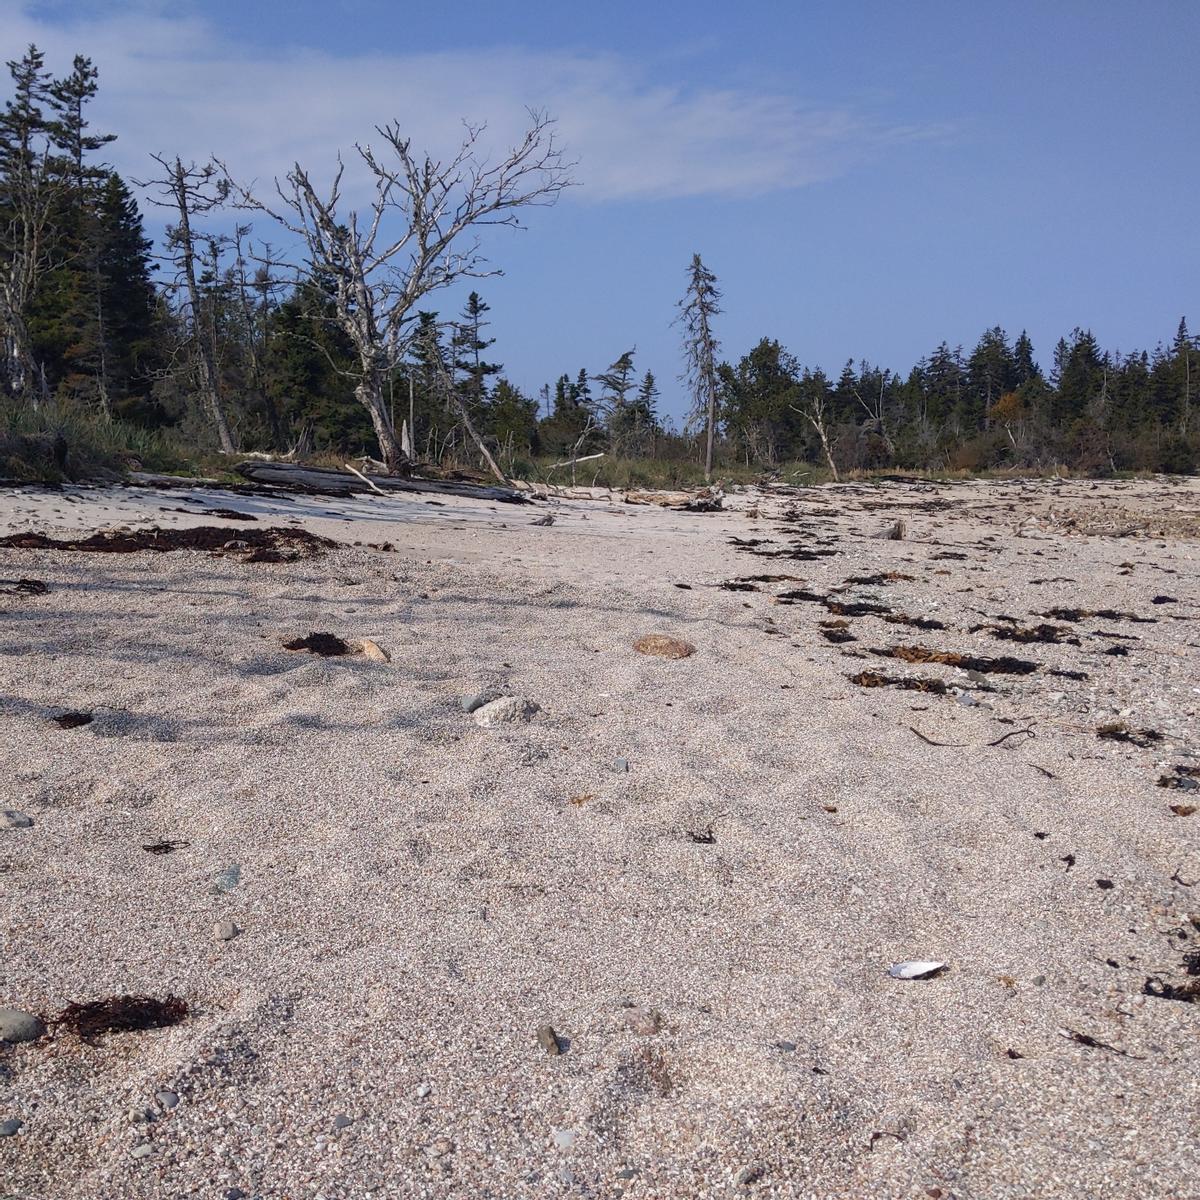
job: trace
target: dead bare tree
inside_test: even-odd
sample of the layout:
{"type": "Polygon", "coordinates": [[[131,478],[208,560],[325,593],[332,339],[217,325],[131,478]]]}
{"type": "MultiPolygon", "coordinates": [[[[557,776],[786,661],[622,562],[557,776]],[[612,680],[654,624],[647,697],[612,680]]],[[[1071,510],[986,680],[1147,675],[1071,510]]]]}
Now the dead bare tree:
{"type": "Polygon", "coordinates": [[[828,434],[826,404],[823,388],[813,388],[802,404],[789,406],[796,412],[805,418],[813,427],[821,443],[834,482],[840,482],[839,474],[833,457],[831,442],[828,434]]]}
{"type": "Polygon", "coordinates": [[[383,143],[379,151],[360,143],[354,148],[374,183],[374,193],[363,213],[342,203],[344,165],[339,154],[331,188],[319,194],[308,170],[297,162],[284,181],[274,181],[279,204],[266,201],[247,187],[237,187],[242,205],[266,213],[301,240],[305,252],[302,274],[333,280],[336,320],[357,354],[355,395],[370,415],[383,458],[391,470],[407,470],[409,461],[399,444],[385,397],[387,381],[406,351],[420,298],[463,277],[481,278],[499,273],[483,256],[476,231],[488,225],[519,227],[519,209],[553,202],[570,183],[570,167],[554,140],[552,120],[543,112],[530,111],[530,123],[521,140],[494,165],[479,153],[484,126],[468,125],[459,149],[446,161],[415,152],[396,121],[376,128],[383,143]]]}
{"type": "Polygon", "coordinates": [[[192,226],[193,217],[220,207],[228,200],[230,186],[219,166],[212,162],[199,166],[193,162],[185,166],[177,156],[172,160],[162,155],[151,155],[166,171],[165,178],[137,182],[139,187],[159,189],[157,198],[151,197],[152,203],[178,212],[178,222],[167,229],[168,252],[177,272],[176,285],[184,288],[187,299],[187,325],[194,366],[198,377],[200,395],[216,430],[221,452],[233,455],[237,450],[222,398],[212,338],[204,314],[196,270],[198,236],[192,226]]]}

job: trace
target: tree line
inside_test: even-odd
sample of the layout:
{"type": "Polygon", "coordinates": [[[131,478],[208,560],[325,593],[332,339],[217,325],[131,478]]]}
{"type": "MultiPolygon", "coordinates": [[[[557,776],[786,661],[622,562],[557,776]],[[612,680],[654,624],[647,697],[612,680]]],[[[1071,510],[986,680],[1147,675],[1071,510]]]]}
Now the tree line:
{"type": "Polygon", "coordinates": [[[55,78],[34,46],[9,65],[13,91],[0,114],[0,388],[5,414],[31,409],[79,410],[147,429],[166,430],[196,449],[377,455],[396,470],[416,462],[488,463],[500,475],[542,455],[569,461],[590,454],[699,463],[716,473],[733,465],[771,470],[799,460],[820,464],[835,476],[846,470],[1069,466],[1089,473],[1133,469],[1192,471],[1200,456],[1195,394],[1200,378],[1200,344],[1182,319],[1173,338],[1149,351],[1109,353],[1082,327],[1059,341],[1044,372],[1027,334],[987,329],[969,352],[944,342],[905,373],[852,359],[835,378],[804,364],[777,339],[765,337],[737,360],[720,360],[718,280],[697,255],[688,269],[677,321],[692,411],[680,429],[659,413],[660,385],[632,348],[613,352],[611,363],[567,369],[531,397],[504,376],[480,287],[472,288],[460,312],[445,317],[426,301],[438,290],[495,274],[473,237],[485,225],[513,225],[528,205],[552,202],[572,182],[548,118],[534,112],[524,136],[500,162],[475,155],[481,130],[470,127],[456,155],[445,161],[418,154],[396,124],[378,127],[378,149],[355,147],[374,191],[363,207],[352,209],[341,194],[341,167],[323,191],[299,163],[269,198],[242,187],[218,161],[195,164],[167,154],[152,156],[145,179],[126,181],[102,161],[113,134],[92,129],[88,109],[99,88],[96,67],[77,55],[67,76],[55,78]],[[130,182],[169,216],[165,236],[152,246],[130,182]]]}

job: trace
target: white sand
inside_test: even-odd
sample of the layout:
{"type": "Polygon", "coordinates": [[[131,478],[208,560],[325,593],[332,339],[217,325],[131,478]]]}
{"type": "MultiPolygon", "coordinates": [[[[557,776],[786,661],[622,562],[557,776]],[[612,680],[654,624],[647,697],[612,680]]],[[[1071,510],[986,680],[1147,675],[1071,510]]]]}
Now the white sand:
{"type": "Polygon", "coordinates": [[[25,1122],[0,1144],[0,1194],[35,1198],[248,1197],[899,1197],[1200,1196],[1200,1006],[1141,994],[1147,976],[1184,983],[1183,957],[1200,943],[1200,820],[1169,809],[1200,794],[1157,788],[1158,776],[1200,751],[1200,539],[1089,536],[1017,523],[1031,514],[1150,512],[1186,529],[1200,510],[1200,484],[1148,483],[842,487],[781,499],[739,495],[728,514],[692,515],[588,503],[559,504],[553,527],[529,526],[542,509],[371,498],[291,501],[133,489],[0,492],[0,532],[199,523],[173,508],[240,507],[264,525],[294,522],[343,542],[392,542],[395,553],[350,546],[300,564],[250,564],[197,552],[121,555],[0,549],[0,579],[45,579],[48,595],[0,597],[0,805],[32,816],[32,828],[0,831],[0,1004],[52,1014],[69,1002],[125,992],[183,995],[194,1012],[176,1028],[0,1048],[0,1116],[25,1122]],[[950,626],[930,632],[854,617],[855,642],[832,646],[819,635],[824,606],[772,604],[772,594],[882,571],[915,576],[845,592],[950,626]],[[899,643],[1029,660],[1091,678],[990,675],[984,693],[958,669],[848,656],[899,643]],[[1031,626],[1053,605],[1134,611],[1156,624],[1094,619],[1069,627],[1083,645],[1021,645],[968,629],[1008,614],[1031,626]],[[533,699],[542,709],[529,724],[480,729],[459,700],[486,687],[533,699]],[[378,641],[391,663],[285,652],[280,642],[315,630],[378,641]],[[864,669],[962,684],[989,708],[924,693],[854,687],[846,677],[864,669]],[[735,536],[837,550],[813,562],[755,557],[727,544],[735,536]],[[651,631],[689,639],[698,653],[677,662],[641,657],[630,645],[651,631]],[[1096,726],[1119,719],[1164,735],[1152,749],[1097,740],[1096,726]],[[886,967],[908,957],[946,960],[949,972],[927,983],[890,980],[886,967]],[[766,572],[803,577],[750,592],[721,591],[716,582],[766,572]],[[181,1102],[149,1125],[129,1119],[165,1088],[181,1102]],[[663,1013],[657,1035],[627,1028],[628,1003],[663,1013]],[[51,719],[66,709],[94,711],[93,724],[64,732],[51,719]],[[550,1058],[535,1040],[547,1021],[569,1046],[550,1058]],[[237,862],[242,880],[229,894],[213,894],[215,874],[237,862]],[[903,542],[873,537],[897,515],[908,522],[903,542]],[[163,857],[141,849],[162,837],[190,843],[163,857]],[[1116,1049],[1079,1045],[1061,1031],[1081,1032],[1116,1049]],[[224,919],[242,931],[226,943],[212,931],[224,919]]]}

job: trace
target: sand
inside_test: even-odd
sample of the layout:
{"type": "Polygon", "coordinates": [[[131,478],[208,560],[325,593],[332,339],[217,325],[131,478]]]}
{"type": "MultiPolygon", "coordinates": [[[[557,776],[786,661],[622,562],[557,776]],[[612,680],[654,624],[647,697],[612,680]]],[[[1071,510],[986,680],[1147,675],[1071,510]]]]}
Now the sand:
{"type": "Polygon", "coordinates": [[[0,595],[0,806],[32,817],[30,828],[0,829],[0,1004],[53,1016],[68,1003],[124,993],[183,996],[191,1015],[172,1028],[0,1046],[0,1117],[24,1123],[0,1144],[0,1194],[45,1200],[111,1197],[861,1197],[1200,1196],[1200,1005],[1145,992],[1185,984],[1200,941],[1200,816],[1173,812],[1200,793],[1157,786],[1179,766],[1200,766],[1200,483],[1157,481],[858,485],[731,497],[727,513],[695,515],[603,503],[556,503],[553,526],[530,525],[545,509],[456,500],[295,500],[131,488],[0,491],[0,533],[205,524],[204,507],[241,509],[265,525],[299,525],[344,544],[320,559],[267,564],[193,551],[123,555],[0,549],[0,580],[43,579],[46,595],[0,595]],[[854,641],[826,641],[827,606],[778,596],[796,590],[943,622],[941,631],[846,616],[854,641]],[[1032,661],[1032,674],[984,674],[872,655],[897,644],[1032,661]],[[379,643],[391,662],[286,651],[281,643],[316,630],[379,643]],[[536,702],[532,719],[481,728],[460,701],[486,689],[536,702]],[[992,635],[1003,619],[1057,625],[1080,644],[1021,644],[992,635]],[[855,686],[861,671],[945,681],[947,694],[855,686]],[[638,654],[632,643],[655,632],[691,642],[697,652],[678,661],[638,654]],[[936,979],[897,981],[887,968],[906,958],[946,962],[936,979]],[[1162,735],[1146,747],[1096,737],[1111,722],[1162,735]],[[1062,605],[1145,616],[1064,620],[1037,615],[1062,605]],[[719,583],[764,573],[799,577],[727,591],[719,583]],[[64,731],[52,719],[68,709],[94,713],[91,724],[64,731]],[[537,1034],[550,1024],[564,1053],[546,1054],[537,1034]],[[163,838],[187,843],[162,856],[142,850],[163,838]],[[822,557],[758,557],[795,545],[822,557]],[[238,883],[222,892],[215,881],[236,863],[238,883]],[[904,539],[877,537],[901,517],[904,539]]]}

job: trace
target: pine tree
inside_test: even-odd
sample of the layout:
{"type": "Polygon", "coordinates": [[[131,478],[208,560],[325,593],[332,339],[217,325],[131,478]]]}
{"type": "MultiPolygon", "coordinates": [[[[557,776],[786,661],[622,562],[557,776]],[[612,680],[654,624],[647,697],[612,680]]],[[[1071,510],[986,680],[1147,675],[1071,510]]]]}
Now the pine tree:
{"type": "Polygon", "coordinates": [[[1185,318],[1181,317],[1172,348],[1172,353],[1178,393],[1178,415],[1177,424],[1179,435],[1186,438],[1190,432],[1197,386],[1200,382],[1200,356],[1197,345],[1197,339],[1190,335],[1185,318]]]}
{"type": "Polygon", "coordinates": [[[472,291],[469,295],[452,337],[452,349],[455,371],[460,379],[461,394],[473,417],[483,421],[487,402],[487,379],[501,371],[503,366],[483,361],[482,354],[495,343],[495,338],[483,338],[483,331],[490,323],[484,319],[490,308],[476,292],[472,291]]]}
{"type": "Polygon", "coordinates": [[[635,386],[633,361],[635,350],[628,350],[621,355],[606,370],[594,376],[595,381],[603,388],[600,398],[606,420],[606,424],[610,440],[618,454],[624,449],[624,441],[630,433],[629,406],[629,396],[635,386]]]}
{"type": "Polygon", "coordinates": [[[45,378],[36,359],[29,328],[30,312],[46,269],[55,254],[53,216],[62,188],[61,176],[57,173],[51,126],[43,108],[51,101],[51,74],[45,69],[43,53],[31,44],[23,58],[6,63],[13,81],[13,94],[0,113],[0,337],[3,341],[0,380],[7,395],[28,400],[47,395],[45,378]]]}
{"type": "Polygon", "coordinates": [[[42,285],[31,323],[31,335],[50,388],[88,403],[96,403],[105,416],[112,413],[112,383],[107,374],[107,338],[105,330],[105,284],[101,274],[103,228],[101,207],[110,172],[106,167],[88,162],[88,157],[115,140],[115,135],[90,133],[85,109],[98,91],[98,73],[88,58],[76,55],[71,75],[50,85],[50,135],[58,154],[54,166],[63,184],[53,213],[56,230],[53,264],[42,285]]]}
{"type": "Polygon", "coordinates": [[[967,385],[962,416],[967,428],[978,429],[984,427],[989,412],[1003,395],[1013,390],[1019,382],[1016,359],[1003,328],[996,326],[984,332],[967,362],[967,385]]]}
{"type": "Polygon", "coordinates": [[[713,331],[713,323],[720,312],[721,294],[717,287],[717,277],[706,268],[698,253],[693,255],[685,295],[679,303],[680,315],[678,319],[684,330],[685,381],[689,384],[694,399],[690,421],[697,423],[702,421],[706,430],[705,481],[711,481],[715,432],[717,420],[717,388],[716,355],[719,345],[713,331]]]}

